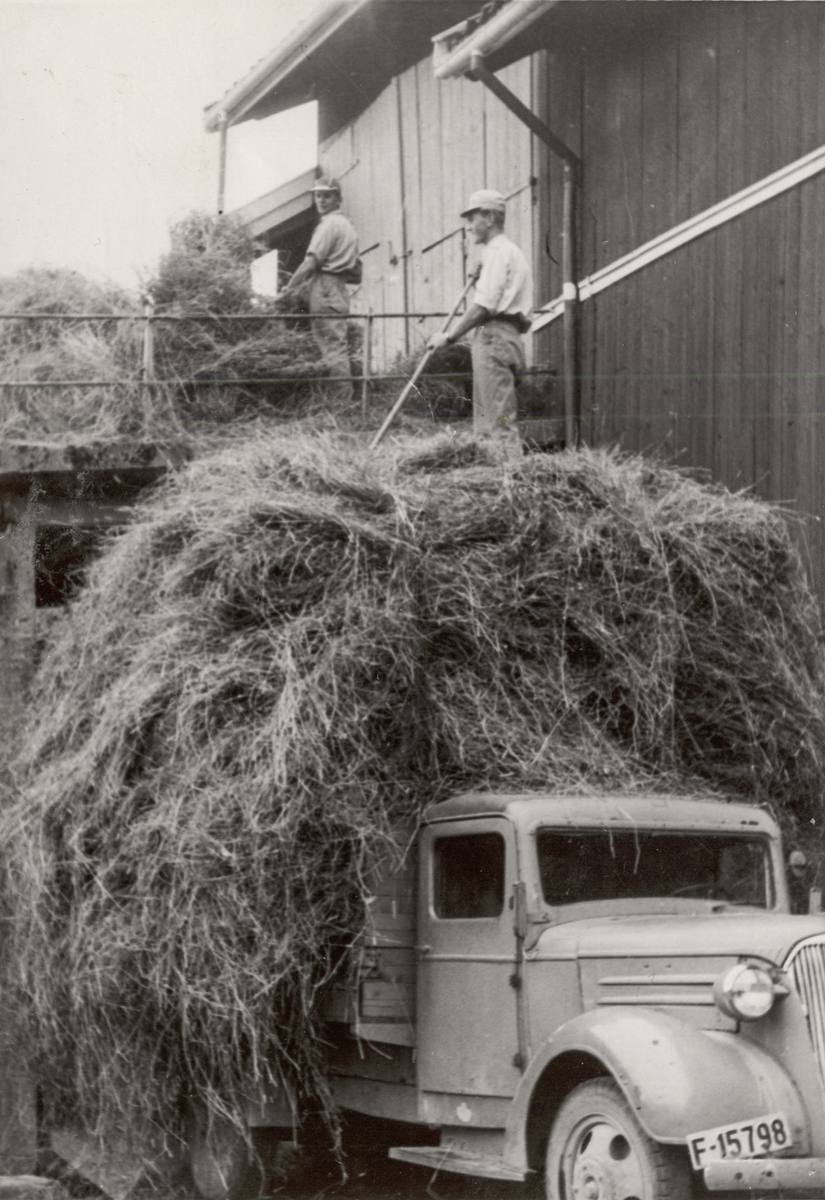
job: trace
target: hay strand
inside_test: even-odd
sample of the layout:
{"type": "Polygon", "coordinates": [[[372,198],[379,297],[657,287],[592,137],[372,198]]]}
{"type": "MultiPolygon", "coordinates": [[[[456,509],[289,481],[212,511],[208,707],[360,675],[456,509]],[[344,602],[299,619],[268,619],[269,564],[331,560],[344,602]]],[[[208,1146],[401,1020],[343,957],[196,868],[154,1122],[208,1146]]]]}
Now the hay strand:
{"type": "Polygon", "coordinates": [[[292,436],[230,447],[173,477],[99,559],[43,662],[17,776],[20,790],[1,821],[15,903],[17,982],[31,1003],[32,1038],[53,1113],[71,1109],[103,1137],[114,1127],[178,1133],[182,1103],[196,1095],[212,1113],[240,1121],[244,1095],[270,1078],[288,1077],[306,1100],[329,1107],[317,999],[363,922],[366,868],[376,855],[400,855],[395,829],[428,802],[465,787],[706,789],[770,804],[792,821],[821,820],[825,715],[819,618],[781,512],[746,495],[734,495],[640,458],[586,451],[525,458],[517,468],[494,465],[479,445],[443,440],[375,457],[350,436],[292,436]]]}

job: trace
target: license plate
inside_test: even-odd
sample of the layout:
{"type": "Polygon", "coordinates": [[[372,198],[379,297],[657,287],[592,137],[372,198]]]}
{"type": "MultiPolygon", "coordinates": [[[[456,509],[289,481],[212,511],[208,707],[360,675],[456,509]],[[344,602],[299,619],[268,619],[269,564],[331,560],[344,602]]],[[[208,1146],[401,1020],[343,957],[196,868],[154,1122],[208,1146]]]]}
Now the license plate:
{"type": "Polygon", "coordinates": [[[693,1168],[698,1170],[706,1166],[712,1161],[758,1157],[791,1147],[793,1140],[788,1120],[783,1113],[776,1113],[746,1121],[701,1131],[688,1136],[687,1143],[693,1168]]]}

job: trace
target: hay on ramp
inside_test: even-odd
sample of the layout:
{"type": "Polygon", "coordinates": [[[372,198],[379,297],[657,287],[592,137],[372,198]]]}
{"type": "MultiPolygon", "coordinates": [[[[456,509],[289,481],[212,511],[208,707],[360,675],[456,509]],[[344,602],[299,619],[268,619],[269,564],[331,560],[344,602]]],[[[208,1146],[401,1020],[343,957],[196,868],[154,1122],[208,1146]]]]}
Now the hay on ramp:
{"type": "Polygon", "coordinates": [[[64,441],[69,434],[74,442],[140,437],[168,439],[183,432],[167,388],[147,388],[141,380],[142,340],[139,303],[128,292],[85,279],[82,275],[68,269],[28,268],[0,279],[0,313],[24,314],[26,319],[0,319],[0,388],[4,398],[0,411],[0,436],[9,441],[64,441]],[[87,313],[89,320],[73,319],[87,313]]]}
{"type": "Polygon", "coordinates": [[[187,1096],[237,1119],[245,1094],[269,1077],[289,1077],[305,1100],[327,1102],[317,998],[362,922],[365,868],[375,854],[398,855],[394,823],[461,787],[700,787],[769,802],[793,820],[820,820],[825,724],[818,617],[781,513],[753,499],[696,483],[684,475],[638,458],[586,451],[526,458],[518,468],[495,467],[473,443],[373,455],[352,438],[294,437],[229,448],[174,477],[99,560],[41,670],[19,773],[20,791],[2,821],[16,908],[15,967],[32,1009],[32,1039],[50,1107],[71,1111],[104,1135],[113,1125],[175,1132],[187,1096]]]}

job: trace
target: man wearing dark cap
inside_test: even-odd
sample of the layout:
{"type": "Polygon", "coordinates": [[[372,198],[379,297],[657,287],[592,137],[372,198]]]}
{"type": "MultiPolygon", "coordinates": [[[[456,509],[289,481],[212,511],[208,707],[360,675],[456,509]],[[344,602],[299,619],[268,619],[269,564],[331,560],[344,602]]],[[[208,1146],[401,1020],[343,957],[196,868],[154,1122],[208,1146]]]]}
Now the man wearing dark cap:
{"type": "Polygon", "coordinates": [[[313,334],[332,378],[329,388],[329,396],[336,406],[344,406],[352,400],[353,390],[347,340],[347,316],[351,310],[347,284],[360,282],[360,265],[357,234],[349,220],[339,211],[341,203],[341,190],[339,182],[329,176],[318,179],[311,190],[320,219],[314,231],[304,259],[293,275],[283,294],[288,294],[305,283],[309,282],[309,312],[318,315],[311,323],[313,334]],[[321,319],[320,314],[332,314],[321,319]]]}
{"type": "Polygon", "coordinates": [[[483,189],[473,193],[461,215],[468,222],[475,242],[482,247],[481,268],[471,306],[448,334],[435,334],[427,344],[433,350],[456,341],[474,330],[471,346],[473,373],[473,427],[475,436],[491,440],[509,455],[520,456],[522,451],[517,426],[516,380],[526,368],[522,335],[531,327],[532,277],[523,252],[504,235],[505,200],[498,191],[483,189]]]}

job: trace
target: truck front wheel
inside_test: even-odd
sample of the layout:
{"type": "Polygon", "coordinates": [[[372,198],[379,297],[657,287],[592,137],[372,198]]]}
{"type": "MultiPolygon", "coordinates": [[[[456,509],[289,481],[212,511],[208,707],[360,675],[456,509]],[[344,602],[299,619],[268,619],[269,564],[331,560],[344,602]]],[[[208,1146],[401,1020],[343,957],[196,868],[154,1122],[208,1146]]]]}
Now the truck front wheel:
{"type": "Polygon", "coordinates": [[[586,1081],[574,1089],[561,1104],[552,1127],[547,1148],[545,1170],[545,1191],[547,1200],[689,1200],[691,1192],[689,1163],[680,1149],[653,1142],[640,1127],[617,1085],[611,1080],[599,1078],[586,1081]]]}

